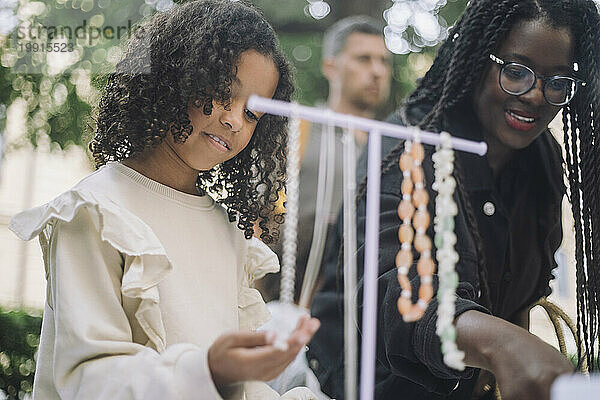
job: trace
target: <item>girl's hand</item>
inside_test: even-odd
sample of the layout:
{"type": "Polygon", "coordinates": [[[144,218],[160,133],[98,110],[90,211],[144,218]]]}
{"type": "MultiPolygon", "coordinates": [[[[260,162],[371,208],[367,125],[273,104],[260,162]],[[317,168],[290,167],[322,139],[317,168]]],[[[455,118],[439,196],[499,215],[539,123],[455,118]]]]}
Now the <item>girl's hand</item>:
{"type": "Polygon", "coordinates": [[[311,339],[320,326],[320,321],[303,315],[300,319],[296,328],[291,334],[287,341],[288,347],[287,351],[278,350],[272,345],[275,338],[271,332],[239,332],[223,335],[216,339],[208,351],[208,363],[215,386],[221,386],[238,382],[255,380],[260,381],[268,381],[277,377],[295,358],[298,353],[311,339]]]}

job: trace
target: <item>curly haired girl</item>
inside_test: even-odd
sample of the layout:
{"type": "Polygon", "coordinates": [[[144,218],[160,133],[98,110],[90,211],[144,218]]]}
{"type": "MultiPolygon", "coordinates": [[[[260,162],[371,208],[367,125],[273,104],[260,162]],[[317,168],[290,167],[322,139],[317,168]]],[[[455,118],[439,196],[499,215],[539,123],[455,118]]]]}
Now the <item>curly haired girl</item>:
{"type": "MultiPolygon", "coordinates": [[[[98,170],[53,201],[15,216],[9,227],[23,239],[40,238],[47,275],[47,296],[34,389],[35,399],[268,399],[280,397],[261,382],[277,377],[318,329],[319,321],[304,317],[288,340],[288,351],[274,348],[272,333],[252,332],[270,317],[259,292],[252,288],[253,279],[278,269],[277,257],[263,244],[276,238],[281,215],[273,222],[277,193],[282,187],[286,127],[284,118],[256,113],[245,107],[250,94],[289,101],[293,88],[291,69],[279,49],[273,29],[258,12],[243,3],[220,0],[202,0],[181,5],[151,18],[141,26],[129,43],[125,56],[110,76],[100,103],[96,134],[90,145],[98,170]],[[262,241],[252,237],[254,224],[259,220],[262,241]]],[[[297,388],[281,397],[287,399],[314,398],[305,388],[297,388]]]]}

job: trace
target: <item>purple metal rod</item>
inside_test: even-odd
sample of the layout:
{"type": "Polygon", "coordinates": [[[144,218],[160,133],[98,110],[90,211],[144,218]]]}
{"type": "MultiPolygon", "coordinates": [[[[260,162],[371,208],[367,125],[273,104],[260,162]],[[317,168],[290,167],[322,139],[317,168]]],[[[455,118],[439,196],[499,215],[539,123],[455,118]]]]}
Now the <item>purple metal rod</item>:
{"type": "MultiPolygon", "coordinates": [[[[412,140],[414,136],[414,129],[393,124],[345,114],[329,112],[326,110],[311,107],[296,105],[294,111],[299,118],[318,123],[325,124],[332,124],[339,127],[347,129],[354,129],[369,132],[375,130],[386,136],[412,140]]],[[[271,114],[290,117],[291,107],[291,103],[278,100],[263,98],[252,94],[249,99],[247,105],[250,109],[271,114]]],[[[452,137],[452,147],[457,150],[483,155],[487,152],[487,146],[485,142],[478,142],[452,137]]],[[[439,134],[422,131],[420,134],[420,142],[436,146],[440,141],[439,134]]]]}
{"type": "Polygon", "coordinates": [[[372,400],[374,396],[377,327],[377,288],[378,268],[379,224],[379,206],[381,150],[381,134],[376,130],[369,132],[368,147],[367,208],[366,213],[365,248],[364,273],[362,328],[363,332],[362,342],[361,359],[360,400],[372,400]]]}

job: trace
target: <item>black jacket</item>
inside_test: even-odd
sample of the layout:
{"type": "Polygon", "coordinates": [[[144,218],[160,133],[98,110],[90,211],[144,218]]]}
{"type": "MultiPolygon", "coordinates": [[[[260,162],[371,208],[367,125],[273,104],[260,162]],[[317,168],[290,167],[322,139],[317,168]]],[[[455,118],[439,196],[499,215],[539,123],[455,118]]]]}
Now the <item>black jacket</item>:
{"type": "MultiPolygon", "coordinates": [[[[456,246],[460,259],[456,266],[459,277],[456,307],[456,316],[470,309],[490,313],[510,321],[521,311],[548,293],[551,270],[556,266],[553,256],[562,239],[561,220],[561,202],[564,191],[562,176],[560,148],[549,132],[545,132],[526,148],[518,152],[512,161],[495,180],[486,158],[456,151],[456,162],[461,164],[464,176],[463,183],[475,214],[482,240],[487,269],[487,282],[490,290],[491,308],[483,307],[476,245],[465,219],[465,206],[456,193],[454,197],[460,210],[455,220],[456,246]]],[[[478,370],[468,368],[462,372],[448,368],[442,361],[439,339],[435,332],[437,302],[433,298],[423,319],[415,323],[403,323],[396,306],[400,291],[394,259],[400,246],[397,233],[400,222],[396,209],[402,196],[400,192],[402,174],[397,165],[381,177],[379,259],[378,332],[376,375],[376,399],[396,399],[400,395],[405,399],[470,399],[478,370]]],[[[337,399],[344,399],[343,320],[343,273],[338,268],[338,253],[344,236],[341,213],[336,228],[336,239],[329,241],[324,263],[322,286],[313,299],[311,314],[321,320],[322,325],[312,341],[308,352],[309,364],[321,382],[324,392],[337,399]]],[[[482,140],[472,113],[464,112],[449,117],[446,130],[456,136],[474,140],[482,140]]],[[[365,216],[364,195],[357,207],[359,298],[360,315],[365,216]]],[[[433,216],[433,200],[436,194],[430,189],[433,179],[432,146],[426,146],[427,155],[423,165],[430,197],[429,211],[433,216]]],[[[366,150],[358,163],[357,178],[360,182],[366,174],[366,150]]],[[[382,153],[386,154],[398,143],[397,139],[382,137],[382,153]]],[[[420,107],[411,112],[417,118],[425,114],[427,107],[420,107]]],[[[414,267],[409,274],[413,285],[419,285],[414,267]]],[[[392,116],[390,122],[401,123],[397,116],[392,116]]],[[[432,226],[428,233],[432,238],[432,226]]]]}

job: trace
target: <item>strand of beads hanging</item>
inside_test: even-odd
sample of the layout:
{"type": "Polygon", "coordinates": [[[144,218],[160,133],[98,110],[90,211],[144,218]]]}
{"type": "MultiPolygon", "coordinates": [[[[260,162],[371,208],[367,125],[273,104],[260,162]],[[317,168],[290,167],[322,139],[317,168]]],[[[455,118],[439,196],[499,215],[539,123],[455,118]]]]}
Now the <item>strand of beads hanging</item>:
{"type": "Polygon", "coordinates": [[[456,187],[456,182],[452,175],[454,164],[454,154],[451,144],[451,136],[444,131],[440,135],[440,144],[432,158],[434,163],[434,182],[432,186],[437,193],[435,204],[434,230],[435,234],[434,240],[437,251],[436,256],[438,267],[439,288],[437,294],[438,312],[436,332],[440,339],[444,361],[446,365],[457,370],[464,370],[464,352],[460,351],[456,344],[456,330],[453,323],[455,315],[455,303],[456,289],[458,285],[458,275],[454,267],[460,258],[454,248],[456,241],[456,236],[454,232],[454,219],[458,211],[453,195],[456,187]]]}
{"type": "Polygon", "coordinates": [[[435,267],[431,254],[432,243],[426,232],[430,222],[430,218],[427,208],[429,197],[424,184],[424,173],[421,165],[424,158],[425,152],[416,132],[414,143],[407,141],[399,162],[404,177],[401,185],[402,199],[398,207],[398,214],[402,222],[398,233],[401,247],[396,257],[396,264],[398,272],[398,280],[402,290],[398,302],[398,309],[405,322],[413,322],[419,320],[423,315],[433,295],[432,277],[435,267]],[[412,304],[412,287],[408,277],[408,273],[413,263],[413,254],[412,250],[413,240],[415,249],[420,254],[417,263],[417,270],[420,280],[420,284],[417,303],[412,304]]]}
{"type": "Polygon", "coordinates": [[[287,341],[297,323],[297,315],[294,300],[296,265],[297,239],[299,179],[299,165],[300,133],[299,128],[300,120],[298,116],[296,103],[292,103],[291,115],[288,124],[289,137],[288,135],[286,173],[287,179],[285,213],[285,220],[283,228],[283,250],[280,287],[280,309],[271,322],[272,326],[276,327],[276,335],[273,347],[285,352],[288,348],[287,341]]]}

